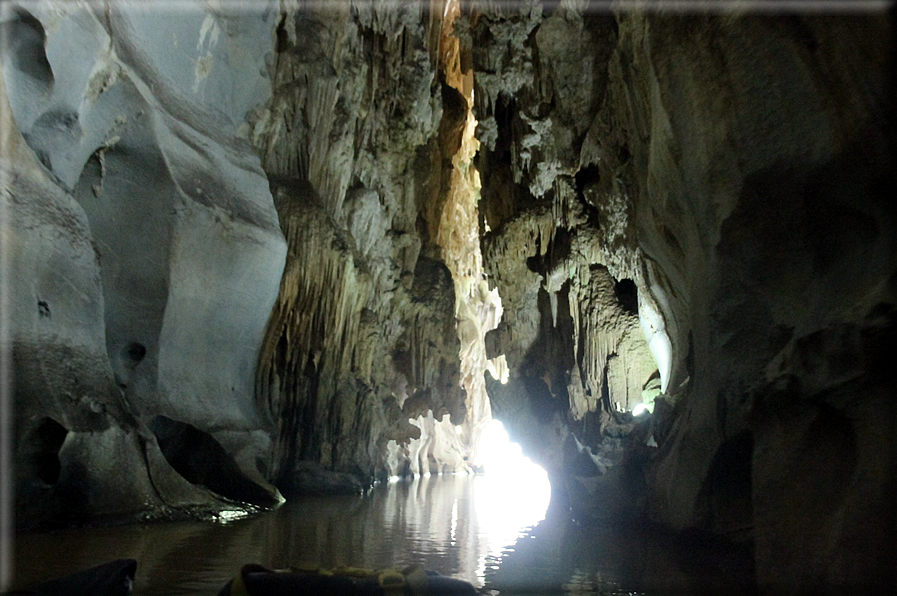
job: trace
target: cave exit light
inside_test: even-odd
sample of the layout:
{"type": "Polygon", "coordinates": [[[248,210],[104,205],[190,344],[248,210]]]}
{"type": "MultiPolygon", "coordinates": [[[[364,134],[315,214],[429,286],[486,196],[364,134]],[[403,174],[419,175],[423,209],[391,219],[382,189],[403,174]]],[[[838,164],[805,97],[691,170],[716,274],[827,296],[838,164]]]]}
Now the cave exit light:
{"type": "MultiPolygon", "coordinates": [[[[497,563],[515,542],[545,518],[551,497],[551,486],[546,471],[523,455],[519,445],[510,442],[508,434],[500,421],[493,419],[484,429],[480,444],[480,461],[484,468],[484,474],[476,478],[474,500],[477,519],[483,535],[488,543],[488,558],[497,563]]],[[[485,572],[486,556],[480,562],[481,571],[485,572]]]]}
{"type": "Polygon", "coordinates": [[[516,499],[523,495],[531,495],[540,508],[544,504],[543,515],[550,499],[551,487],[546,471],[523,455],[520,445],[511,442],[502,422],[493,418],[484,429],[480,442],[480,460],[487,478],[499,480],[502,485],[513,485],[517,488],[524,489],[516,499]]]}

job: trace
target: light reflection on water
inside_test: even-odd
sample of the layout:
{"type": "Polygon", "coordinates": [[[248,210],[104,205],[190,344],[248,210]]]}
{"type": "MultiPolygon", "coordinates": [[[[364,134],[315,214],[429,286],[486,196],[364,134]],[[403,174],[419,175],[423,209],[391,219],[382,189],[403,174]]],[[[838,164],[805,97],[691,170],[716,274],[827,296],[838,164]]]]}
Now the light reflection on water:
{"type": "Polygon", "coordinates": [[[642,534],[620,535],[608,529],[580,527],[570,522],[565,507],[551,507],[545,520],[547,500],[526,505],[525,497],[534,491],[484,476],[447,476],[420,479],[377,487],[366,496],[314,497],[295,499],[274,512],[225,524],[186,522],[75,530],[50,534],[20,536],[16,545],[16,586],[24,587],[118,558],[135,558],[138,562],[135,595],[215,594],[245,563],[256,562],[272,568],[356,566],[370,568],[415,564],[473,583],[484,595],[499,590],[502,596],[524,593],[627,594],[645,577],[662,578],[660,584],[688,592],[693,583],[674,561],[676,548],[658,548],[656,542],[642,534]]]}
{"type": "Polygon", "coordinates": [[[117,558],[130,557],[139,561],[134,594],[214,594],[247,562],[257,562],[273,568],[355,566],[373,568],[414,564],[465,580],[483,588],[488,572],[496,569],[518,539],[544,518],[551,490],[535,500],[523,498],[534,490],[490,476],[445,476],[420,478],[376,487],[366,496],[310,497],[295,499],[274,512],[222,525],[187,522],[75,530],[48,534],[19,536],[16,545],[16,586],[25,586],[117,558]]]}

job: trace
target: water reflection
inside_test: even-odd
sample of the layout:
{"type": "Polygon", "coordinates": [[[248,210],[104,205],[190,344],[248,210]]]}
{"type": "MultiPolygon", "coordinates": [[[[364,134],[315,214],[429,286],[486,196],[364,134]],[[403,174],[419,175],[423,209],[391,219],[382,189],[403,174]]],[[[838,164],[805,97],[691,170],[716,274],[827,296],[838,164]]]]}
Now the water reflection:
{"type": "Polygon", "coordinates": [[[23,586],[124,556],[138,559],[136,594],[214,594],[244,563],[256,561],[273,568],[350,565],[372,568],[415,564],[484,586],[487,568],[496,567],[517,539],[544,518],[549,499],[534,502],[521,498],[526,489],[490,476],[423,477],[378,487],[365,497],[321,497],[297,499],[269,514],[224,525],[179,523],[78,530],[42,535],[20,536],[16,546],[16,585],[23,586]]]}
{"type": "Polygon", "coordinates": [[[527,488],[487,476],[451,476],[425,478],[378,487],[365,497],[326,497],[297,499],[268,514],[223,525],[200,523],[174,523],[91,529],[19,537],[16,546],[16,587],[23,587],[118,558],[137,558],[138,568],[134,593],[139,595],[214,594],[249,561],[275,568],[348,565],[372,568],[416,564],[472,583],[486,594],[497,591],[503,596],[516,594],[569,593],[628,594],[633,591],[665,592],[671,589],[688,592],[711,588],[721,593],[732,593],[731,586],[748,585],[751,571],[738,562],[716,558],[696,569],[681,558],[684,549],[642,532],[623,533],[607,528],[581,527],[571,522],[563,507],[550,507],[546,516],[547,499],[526,505],[527,488]]]}
{"type": "Polygon", "coordinates": [[[305,500],[286,505],[274,516],[279,520],[269,527],[269,539],[263,559],[278,568],[314,564],[326,567],[345,565],[376,567],[416,564],[469,581],[478,587],[483,586],[487,564],[495,566],[509,546],[544,518],[550,492],[540,502],[525,499],[525,487],[488,476],[423,477],[409,482],[399,482],[374,491],[367,498],[356,500],[351,510],[334,499],[305,500]],[[311,518],[308,511],[320,512],[311,518]]]}

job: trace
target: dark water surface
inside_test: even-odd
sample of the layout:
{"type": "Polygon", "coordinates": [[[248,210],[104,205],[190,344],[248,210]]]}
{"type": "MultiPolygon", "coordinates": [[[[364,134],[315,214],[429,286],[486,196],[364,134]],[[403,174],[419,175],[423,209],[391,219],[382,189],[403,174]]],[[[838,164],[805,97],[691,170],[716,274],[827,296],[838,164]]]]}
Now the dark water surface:
{"type": "MultiPolygon", "coordinates": [[[[578,526],[561,507],[548,508],[548,496],[542,488],[510,483],[482,476],[443,476],[378,486],[367,495],[294,499],[275,512],[222,524],[192,522],[147,524],[18,536],[16,544],[15,587],[23,587],[119,558],[134,558],[139,562],[134,590],[136,595],[214,594],[247,563],[257,562],[271,568],[310,566],[400,567],[413,564],[471,582],[484,594],[535,594],[540,593],[603,594],[663,593],[670,589],[681,592],[708,586],[708,570],[684,572],[675,545],[664,545],[645,535],[578,526]]],[[[739,577],[721,562],[710,569],[725,582],[739,577]]]]}

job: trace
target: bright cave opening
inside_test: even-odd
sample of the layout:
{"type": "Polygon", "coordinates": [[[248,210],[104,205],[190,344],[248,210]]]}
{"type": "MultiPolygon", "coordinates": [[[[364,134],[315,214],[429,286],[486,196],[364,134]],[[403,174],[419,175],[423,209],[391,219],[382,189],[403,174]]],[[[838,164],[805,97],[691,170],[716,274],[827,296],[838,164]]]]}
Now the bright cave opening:
{"type": "Polygon", "coordinates": [[[490,477],[500,478],[504,480],[518,480],[537,485],[541,500],[543,491],[550,497],[550,486],[547,473],[543,468],[524,455],[519,444],[512,442],[503,424],[500,420],[493,418],[484,428],[480,441],[479,452],[484,474],[490,477]]]}
{"type": "Polygon", "coordinates": [[[493,559],[500,559],[503,554],[502,549],[513,544],[545,519],[551,499],[551,485],[546,470],[523,455],[520,445],[511,441],[501,421],[493,418],[485,427],[480,438],[479,453],[484,473],[476,478],[473,499],[481,534],[488,540],[490,554],[493,559]]]}

